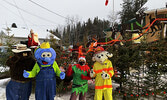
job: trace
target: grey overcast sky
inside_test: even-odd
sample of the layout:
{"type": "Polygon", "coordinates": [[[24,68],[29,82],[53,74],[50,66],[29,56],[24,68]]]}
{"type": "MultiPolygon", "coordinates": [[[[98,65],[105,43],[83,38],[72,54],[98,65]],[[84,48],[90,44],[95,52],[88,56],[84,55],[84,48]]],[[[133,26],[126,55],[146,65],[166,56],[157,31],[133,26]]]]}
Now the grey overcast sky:
{"type": "MultiPolygon", "coordinates": [[[[85,21],[89,18],[93,19],[93,18],[98,16],[99,19],[108,19],[108,17],[107,16],[112,12],[113,8],[113,0],[109,0],[109,2],[107,6],[105,6],[105,1],[107,0],[1,0],[0,7],[0,15],[1,13],[0,20],[0,29],[10,25],[15,22],[19,27],[28,27],[28,29],[29,29],[35,26],[41,28],[46,28],[44,29],[50,28],[54,28],[58,25],[65,25],[66,17],[68,16],[72,17],[76,17],[77,16],[81,22],[85,21]],[[37,6],[39,5],[43,6],[41,7],[37,6]],[[45,9],[41,8],[43,7],[47,8],[45,9]]],[[[120,5],[122,2],[122,0],[114,0],[114,11],[116,12],[121,10],[121,6],[120,5]]]]}

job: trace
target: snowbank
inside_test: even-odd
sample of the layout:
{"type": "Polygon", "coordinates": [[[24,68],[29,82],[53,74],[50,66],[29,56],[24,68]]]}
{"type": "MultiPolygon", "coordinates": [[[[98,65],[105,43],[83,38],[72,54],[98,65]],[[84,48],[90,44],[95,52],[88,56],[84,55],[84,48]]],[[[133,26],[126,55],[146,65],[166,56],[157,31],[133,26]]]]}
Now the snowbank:
{"type": "Polygon", "coordinates": [[[0,82],[0,100],[6,100],[6,96],[5,95],[6,89],[5,91],[7,83],[9,82],[10,78],[5,78],[7,79],[1,79],[0,82]]]}
{"type": "Polygon", "coordinates": [[[4,72],[9,70],[9,67],[0,67],[0,72],[4,72]]]}
{"type": "Polygon", "coordinates": [[[9,82],[10,78],[5,78],[7,79],[1,79],[0,82],[0,87],[6,87],[7,83],[9,82]]]}

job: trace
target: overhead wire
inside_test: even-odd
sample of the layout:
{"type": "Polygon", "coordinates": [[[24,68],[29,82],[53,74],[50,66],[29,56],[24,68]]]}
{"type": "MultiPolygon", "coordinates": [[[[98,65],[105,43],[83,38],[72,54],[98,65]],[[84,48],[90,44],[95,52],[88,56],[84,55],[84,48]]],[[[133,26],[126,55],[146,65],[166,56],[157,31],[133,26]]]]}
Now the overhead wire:
{"type": "Polygon", "coordinates": [[[24,23],[27,28],[27,30],[29,30],[28,26],[25,20],[24,19],[24,18],[19,9],[15,1],[16,0],[13,0],[15,4],[15,6],[16,6],[19,13],[24,23]]]}
{"type": "Polygon", "coordinates": [[[71,19],[70,19],[59,14],[53,11],[52,11],[45,7],[31,0],[29,0],[29,1],[38,6],[54,14],[65,19],[72,21],[75,21],[71,19]]]}
{"type": "Polygon", "coordinates": [[[21,17],[19,15],[9,9],[7,8],[9,7],[5,7],[4,4],[3,6],[1,2],[0,5],[1,6],[6,9],[10,12],[19,17],[21,17]]]}
{"type": "MultiPolygon", "coordinates": [[[[3,6],[1,2],[0,5],[1,6],[13,14],[18,17],[22,17],[20,16],[11,10],[7,7],[5,7],[4,4],[3,6]]],[[[6,25],[9,26],[7,24],[3,24],[1,25],[6,25]]],[[[12,17],[13,17],[13,16],[12,15],[12,17]]],[[[30,20],[29,21],[30,23],[30,20]]]]}
{"type": "MultiPolygon", "coordinates": [[[[33,22],[29,22],[33,25],[27,25],[30,27],[35,27],[33,26],[41,28],[45,27],[46,30],[46,26],[56,27],[54,26],[56,25],[44,25],[40,24],[42,25],[31,23],[33,22]]],[[[24,27],[24,25],[22,24],[16,24],[20,26],[20,27],[24,27]]],[[[1,24],[1,26],[8,25],[12,25],[10,24],[1,24]]],[[[18,17],[20,17],[19,15],[18,17]]]]}
{"type": "Polygon", "coordinates": [[[19,9],[26,13],[36,17],[38,18],[46,21],[54,24],[59,24],[57,23],[47,19],[34,14],[23,9],[19,7],[17,7],[11,3],[5,0],[2,0],[5,2],[10,5],[19,9]]]}
{"type": "MultiPolygon", "coordinates": [[[[7,7],[5,7],[1,2],[0,5],[1,6],[13,14],[18,17],[20,17],[20,16],[11,10],[7,7]]],[[[12,25],[10,24],[4,23],[6,24],[1,24],[1,26],[4,26],[9,27],[7,26],[12,25]]],[[[14,17],[13,15],[12,17],[14,17]]]]}

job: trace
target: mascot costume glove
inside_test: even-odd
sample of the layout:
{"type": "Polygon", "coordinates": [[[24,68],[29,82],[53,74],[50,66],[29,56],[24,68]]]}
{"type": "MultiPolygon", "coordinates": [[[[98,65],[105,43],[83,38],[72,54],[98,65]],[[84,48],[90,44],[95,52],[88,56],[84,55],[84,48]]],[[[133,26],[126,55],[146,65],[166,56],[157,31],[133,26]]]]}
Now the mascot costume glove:
{"type": "Polygon", "coordinates": [[[25,70],[23,71],[23,75],[26,79],[27,78],[29,77],[29,73],[25,70]]]}
{"type": "Polygon", "coordinates": [[[92,68],[90,72],[90,76],[92,79],[95,75],[95,73],[92,68]]]}
{"type": "Polygon", "coordinates": [[[62,72],[60,74],[60,79],[64,80],[63,79],[65,78],[65,74],[66,73],[62,72]]]}
{"type": "Polygon", "coordinates": [[[110,78],[109,74],[108,74],[105,72],[103,70],[101,75],[103,79],[109,79],[110,78]]]}

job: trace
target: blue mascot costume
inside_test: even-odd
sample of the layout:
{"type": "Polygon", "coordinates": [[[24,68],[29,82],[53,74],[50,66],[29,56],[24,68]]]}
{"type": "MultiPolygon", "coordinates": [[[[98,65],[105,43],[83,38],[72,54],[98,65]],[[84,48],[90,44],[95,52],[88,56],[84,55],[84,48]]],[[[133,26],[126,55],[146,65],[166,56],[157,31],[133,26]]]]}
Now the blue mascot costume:
{"type": "Polygon", "coordinates": [[[53,48],[50,48],[50,44],[47,42],[45,42],[43,43],[39,46],[41,47],[36,50],[34,55],[37,61],[32,70],[33,71],[28,71],[24,70],[23,76],[26,78],[29,78],[36,77],[36,83],[35,96],[36,100],[54,100],[54,98],[56,94],[56,76],[58,76],[62,79],[66,78],[65,77],[65,73],[60,71],[60,70],[55,60],[56,56],[56,53],[53,48]]]}

